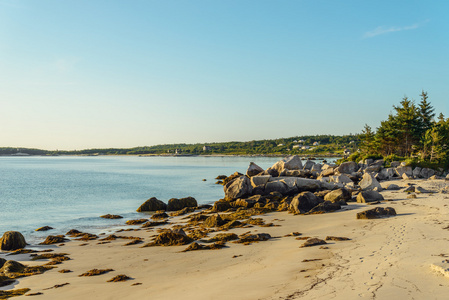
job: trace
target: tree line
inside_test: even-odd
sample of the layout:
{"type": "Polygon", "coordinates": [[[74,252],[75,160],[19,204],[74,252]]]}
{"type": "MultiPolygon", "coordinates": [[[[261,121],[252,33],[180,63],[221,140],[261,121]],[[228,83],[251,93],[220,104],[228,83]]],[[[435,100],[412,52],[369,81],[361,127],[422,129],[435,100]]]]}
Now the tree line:
{"type": "Polygon", "coordinates": [[[435,120],[435,110],[428,99],[428,93],[423,91],[420,95],[421,99],[417,104],[412,100],[405,96],[400,102],[398,106],[393,106],[393,111],[388,115],[387,119],[381,122],[379,127],[374,131],[370,126],[366,125],[359,136],[361,141],[359,147],[359,153],[349,158],[355,160],[364,157],[382,157],[388,160],[396,160],[405,159],[416,165],[445,167],[449,167],[449,119],[445,118],[441,112],[435,120]]]}

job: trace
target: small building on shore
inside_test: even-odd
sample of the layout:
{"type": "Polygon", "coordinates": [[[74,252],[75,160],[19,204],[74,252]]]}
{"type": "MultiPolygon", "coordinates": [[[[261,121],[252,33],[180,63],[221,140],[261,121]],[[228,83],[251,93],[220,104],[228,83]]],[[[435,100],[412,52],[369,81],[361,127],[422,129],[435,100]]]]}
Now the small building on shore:
{"type": "Polygon", "coordinates": [[[211,149],[211,147],[209,146],[205,146],[207,145],[203,146],[203,151],[210,151],[211,149]]]}

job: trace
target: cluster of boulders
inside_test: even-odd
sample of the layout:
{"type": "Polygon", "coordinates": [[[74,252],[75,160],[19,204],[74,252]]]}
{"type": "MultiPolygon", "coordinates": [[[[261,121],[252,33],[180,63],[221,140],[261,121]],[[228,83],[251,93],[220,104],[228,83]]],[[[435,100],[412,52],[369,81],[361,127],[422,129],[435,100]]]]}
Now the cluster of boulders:
{"type": "MultiPolygon", "coordinates": [[[[432,169],[408,166],[403,162],[392,162],[390,167],[384,167],[386,161],[369,159],[359,162],[345,162],[339,165],[327,163],[323,164],[308,160],[303,164],[299,156],[291,156],[277,162],[272,166],[265,170],[256,164],[251,162],[245,175],[237,172],[223,180],[225,197],[213,206],[218,212],[234,207],[240,207],[265,206],[273,202],[270,207],[277,206],[279,210],[289,210],[295,213],[315,213],[338,210],[347,201],[353,200],[362,203],[372,202],[384,200],[383,196],[379,193],[383,189],[379,181],[397,178],[407,179],[416,178],[436,178],[444,173],[432,169]]],[[[398,185],[391,185],[386,189],[398,189],[398,185]]]]}
{"type": "Polygon", "coordinates": [[[170,199],[167,204],[162,201],[157,199],[156,197],[152,197],[144,202],[137,210],[137,212],[152,211],[178,211],[190,207],[196,207],[198,206],[196,198],[191,197],[187,197],[179,199],[175,198],[170,199]]]}

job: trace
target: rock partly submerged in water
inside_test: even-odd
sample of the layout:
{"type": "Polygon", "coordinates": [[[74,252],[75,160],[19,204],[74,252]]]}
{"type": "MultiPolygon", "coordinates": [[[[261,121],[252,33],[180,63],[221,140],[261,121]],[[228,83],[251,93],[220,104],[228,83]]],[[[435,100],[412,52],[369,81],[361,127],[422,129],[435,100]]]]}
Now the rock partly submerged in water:
{"type": "Polygon", "coordinates": [[[137,212],[152,211],[164,210],[164,212],[167,208],[167,204],[166,204],[160,200],[159,201],[156,197],[152,197],[144,202],[137,210],[137,212]]]}
{"type": "Polygon", "coordinates": [[[0,240],[0,250],[11,251],[23,248],[27,245],[25,239],[21,233],[16,231],[8,231],[6,232],[5,232],[0,240]]]}
{"type": "Polygon", "coordinates": [[[48,235],[44,242],[40,243],[42,245],[47,245],[61,243],[68,241],[69,240],[63,237],[65,236],[61,235],[55,235],[57,236],[48,235]]]}

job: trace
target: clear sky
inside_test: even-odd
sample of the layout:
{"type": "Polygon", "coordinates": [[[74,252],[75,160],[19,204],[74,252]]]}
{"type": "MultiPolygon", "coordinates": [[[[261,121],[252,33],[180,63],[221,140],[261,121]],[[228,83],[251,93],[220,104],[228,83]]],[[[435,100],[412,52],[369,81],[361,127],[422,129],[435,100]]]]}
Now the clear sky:
{"type": "Polygon", "coordinates": [[[314,134],[347,134],[360,132],[366,122],[375,129],[404,95],[419,102],[421,90],[427,91],[435,110],[449,116],[449,1],[379,0],[375,1],[297,0],[268,1],[264,0],[157,0],[116,1],[112,0],[0,0],[0,146],[31,147],[46,149],[74,149],[139,146],[172,143],[193,143],[256,140],[314,134]]]}

